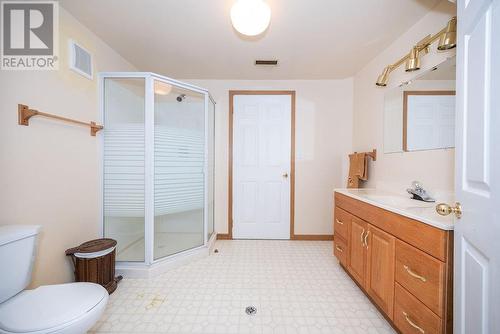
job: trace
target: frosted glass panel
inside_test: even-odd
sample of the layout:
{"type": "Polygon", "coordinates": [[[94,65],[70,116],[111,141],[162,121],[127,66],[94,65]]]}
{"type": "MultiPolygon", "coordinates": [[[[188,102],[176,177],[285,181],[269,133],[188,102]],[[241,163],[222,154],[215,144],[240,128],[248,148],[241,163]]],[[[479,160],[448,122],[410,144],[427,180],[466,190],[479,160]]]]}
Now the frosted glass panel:
{"type": "Polygon", "coordinates": [[[145,80],[133,78],[107,78],[104,82],[104,187],[104,236],[117,240],[117,261],[144,261],[145,257],[144,247],[145,177],[144,169],[145,153],[144,123],[145,101],[145,80]]]}
{"type": "Polygon", "coordinates": [[[154,260],[204,244],[204,210],[205,124],[205,95],[172,86],[166,83],[155,81],[154,130],[154,174],[154,260]]]}

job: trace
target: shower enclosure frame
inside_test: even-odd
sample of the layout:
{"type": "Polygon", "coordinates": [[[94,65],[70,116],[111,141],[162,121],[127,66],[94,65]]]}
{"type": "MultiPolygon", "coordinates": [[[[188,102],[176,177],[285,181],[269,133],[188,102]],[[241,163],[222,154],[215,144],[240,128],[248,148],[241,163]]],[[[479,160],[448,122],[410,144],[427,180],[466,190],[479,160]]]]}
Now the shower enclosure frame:
{"type": "MultiPolygon", "coordinates": [[[[145,151],[144,158],[144,238],[145,242],[144,261],[117,261],[116,265],[117,271],[129,274],[129,277],[149,277],[149,269],[157,265],[160,272],[164,271],[160,264],[170,265],[175,258],[188,258],[199,255],[203,255],[204,251],[208,251],[215,241],[216,235],[214,226],[212,226],[212,234],[208,237],[209,209],[208,176],[209,158],[209,107],[211,102],[214,106],[213,125],[215,129],[215,101],[206,89],[151,72],[101,72],[98,79],[99,99],[99,119],[105,130],[107,126],[104,122],[105,108],[105,87],[104,83],[106,79],[144,79],[144,147],[145,151]],[[204,176],[203,245],[198,246],[156,259],[154,259],[154,230],[155,226],[154,179],[155,172],[154,159],[154,133],[155,99],[154,84],[155,80],[183,89],[204,95],[204,155],[203,170],[204,176]]],[[[100,190],[99,203],[100,211],[100,235],[105,238],[104,211],[104,136],[100,135],[99,139],[100,159],[99,158],[100,190]]],[[[215,175],[215,147],[213,147],[213,171],[215,175]]],[[[215,217],[212,217],[212,224],[215,225],[215,217]]],[[[215,192],[215,183],[211,191],[215,192]]],[[[211,215],[215,215],[213,208],[211,215]]],[[[215,130],[211,134],[215,136],[215,130]]],[[[214,200],[214,193],[211,199],[214,200]]],[[[215,144],[215,138],[212,143],[215,144]]]]}

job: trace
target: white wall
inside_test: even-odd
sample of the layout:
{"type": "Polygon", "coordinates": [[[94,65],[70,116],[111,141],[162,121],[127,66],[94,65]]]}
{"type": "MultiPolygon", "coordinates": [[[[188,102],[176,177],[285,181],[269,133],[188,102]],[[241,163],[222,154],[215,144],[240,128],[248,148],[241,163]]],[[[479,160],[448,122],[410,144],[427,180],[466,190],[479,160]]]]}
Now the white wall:
{"type": "Polygon", "coordinates": [[[17,104],[22,103],[38,110],[87,121],[98,120],[98,90],[96,77],[91,81],[68,69],[67,48],[69,38],[76,40],[94,55],[94,72],[136,70],[130,64],[60,7],[60,69],[56,71],[0,71],[0,123],[2,127],[0,134],[0,213],[0,224],[40,224],[42,228],[35,268],[33,285],[73,281],[72,266],[63,253],[66,249],[85,241],[99,237],[99,151],[98,138],[90,136],[89,129],[37,117],[31,118],[29,127],[19,126],[17,122],[17,104]]]}
{"type": "Polygon", "coordinates": [[[295,194],[295,234],[332,234],[332,192],[334,188],[345,186],[347,170],[347,154],[351,149],[352,127],[352,79],[343,80],[307,80],[275,81],[185,80],[208,89],[216,101],[216,162],[215,209],[215,226],[217,233],[228,233],[227,213],[228,209],[228,128],[229,90],[296,90],[296,171],[295,194]]]}
{"type": "MultiPolygon", "coordinates": [[[[443,28],[451,17],[456,14],[456,6],[446,1],[442,2],[362,69],[354,76],[354,103],[353,146],[354,150],[361,151],[377,148],[378,152],[377,161],[371,164],[369,175],[369,180],[365,186],[370,187],[379,187],[402,191],[408,187],[412,180],[419,180],[428,188],[435,191],[452,191],[454,187],[454,150],[440,150],[383,154],[383,129],[384,95],[388,90],[412,78],[416,74],[404,73],[404,65],[391,74],[389,83],[386,88],[375,87],[375,82],[378,76],[386,65],[394,62],[410,50],[413,45],[428,34],[432,34],[443,28]]],[[[437,43],[431,45],[431,52],[421,58],[421,72],[443,61],[448,57],[454,55],[454,51],[444,52],[437,52],[437,43]]]]}

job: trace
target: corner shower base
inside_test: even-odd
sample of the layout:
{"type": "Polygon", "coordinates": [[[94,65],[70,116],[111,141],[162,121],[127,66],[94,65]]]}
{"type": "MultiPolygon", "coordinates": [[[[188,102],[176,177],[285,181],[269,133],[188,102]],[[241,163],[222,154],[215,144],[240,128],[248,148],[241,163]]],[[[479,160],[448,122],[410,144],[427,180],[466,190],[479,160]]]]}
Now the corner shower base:
{"type": "MultiPolygon", "coordinates": [[[[150,265],[140,262],[135,263],[131,262],[124,263],[116,262],[116,271],[117,275],[121,275],[125,278],[148,278],[153,277],[187,263],[207,256],[212,252],[216,239],[216,233],[213,233],[206,246],[202,246],[188,250],[165,257],[150,265]]],[[[142,249],[144,249],[144,243],[142,243],[142,249]]]]}
{"type": "MultiPolygon", "coordinates": [[[[193,245],[203,245],[203,236],[199,233],[186,233],[173,232],[169,233],[155,233],[154,250],[155,257],[160,258],[172,255],[179,252],[182,250],[193,248],[193,245]]],[[[140,262],[144,261],[144,256],[145,240],[143,236],[121,250],[117,252],[117,261],[122,261],[123,259],[127,259],[127,261],[135,261],[140,262]]]]}

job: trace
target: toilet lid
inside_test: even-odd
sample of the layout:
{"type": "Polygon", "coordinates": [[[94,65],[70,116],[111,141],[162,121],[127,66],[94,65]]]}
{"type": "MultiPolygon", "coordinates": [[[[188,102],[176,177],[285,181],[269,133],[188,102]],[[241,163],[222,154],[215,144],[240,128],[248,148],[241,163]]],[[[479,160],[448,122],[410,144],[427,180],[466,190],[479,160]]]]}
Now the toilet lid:
{"type": "Polygon", "coordinates": [[[0,328],[9,332],[18,332],[23,333],[43,330],[59,326],[70,322],[84,315],[101,302],[108,293],[102,286],[91,283],[69,283],[65,284],[42,286],[33,290],[26,290],[13,297],[0,305],[0,328]]]}

